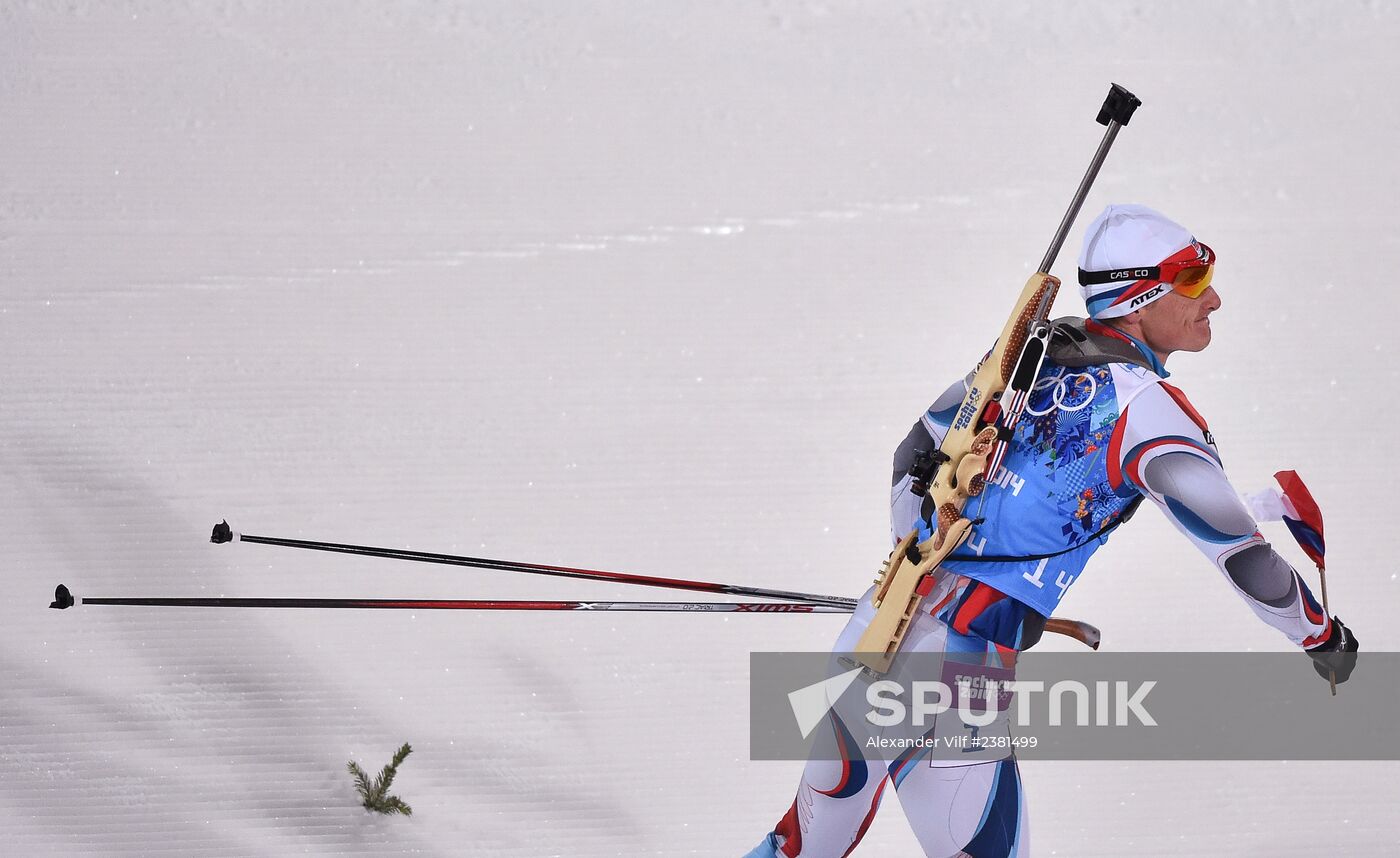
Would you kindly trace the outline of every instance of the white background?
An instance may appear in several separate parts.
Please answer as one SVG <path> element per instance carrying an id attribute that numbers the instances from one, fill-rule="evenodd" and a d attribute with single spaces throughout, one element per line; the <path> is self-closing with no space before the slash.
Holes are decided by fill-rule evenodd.
<path id="1" fill-rule="evenodd" d="M 885 554 L 889 454 L 927 403 L 981 355 L 1044 249 L 1103 130 L 1092 121 L 1111 80 L 1132 88 L 1145 103 L 1114 149 L 1079 224 L 1109 201 L 1145 202 L 1181 220 L 1220 253 L 1214 346 L 1171 360 L 1173 378 L 1210 422 L 1238 488 L 1262 489 L 1280 467 L 1300 470 L 1327 514 L 1332 603 L 1370 651 L 1397 647 L 1392 441 L 1395 370 L 1397 8 L 1387 3 L 669 3 L 89 2 L 0 4 L 0 477 L 0 825 L 10 854 L 738 855 L 754 845 L 790 803 L 801 764 L 747 761 L 747 652 L 829 647 L 841 617 L 316 612 L 45 607 L 59 581 L 81 596 L 354 596 L 659 599 L 669 593 L 206 541 L 220 518 L 248 533 L 383 545 L 858 595 Z M 1036 856 L 1397 854 L 1395 763 L 1038 763 L 1023 766 Z M 1148 509 L 1101 554 L 1061 611 L 1099 624 L 1111 650 L 1285 650 L 1160 516 Z M 373 819 L 357 807 L 344 762 L 379 767 L 404 740 L 415 747 L 395 786 L 414 817 Z M 889 801 L 857 855 L 916 853 L 896 801 Z M 1054 270 L 1069 282 L 1056 311 L 1082 312 L 1072 281 L 1079 228 Z M 1279 525 L 1265 525 L 1281 551 L 1307 564 Z"/>

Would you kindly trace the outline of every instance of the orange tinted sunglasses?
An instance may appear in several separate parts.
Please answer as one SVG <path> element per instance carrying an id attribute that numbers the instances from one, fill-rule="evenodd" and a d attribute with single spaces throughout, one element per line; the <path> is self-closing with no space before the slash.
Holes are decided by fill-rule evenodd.
<path id="1" fill-rule="evenodd" d="M 1195 266 L 1181 269 L 1172 279 L 1172 287 L 1173 291 L 1186 297 L 1194 299 L 1200 297 L 1212 284 L 1214 264 Z"/>
<path id="2" fill-rule="evenodd" d="M 1213 276 L 1215 254 L 1208 245 L 1194 241 L 1190 245 L 1156 266 L 1134 267 L 1104 271 L 1079 270 L 1079 282 L 1084 286 L 1128 280 L 1147 280 L 1171 284 L 1173 291 L 1190 298 L 1197 298 L 1210 287 Z"/>

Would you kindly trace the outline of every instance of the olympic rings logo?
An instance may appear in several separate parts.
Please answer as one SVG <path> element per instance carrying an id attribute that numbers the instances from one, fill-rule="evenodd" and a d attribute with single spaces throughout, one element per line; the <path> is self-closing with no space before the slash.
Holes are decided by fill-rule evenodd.
<path id="1" fill-rule="evenodd" d="M 1059 374 L 1038 379 L 1032 387 L 1031 394 L 1025 409 L 1027 414 L 1037 417 L 1045 416 L 1057 409 L 1069 412 L 1076 412 L 1084 409 L 1093 401 L 1097 393 L 1098 381 L 1091 375 L 1084 372 L 1065 374 L 1063 367 Z M 1038 410 L 1034 405 L 1038 401 L 1044 406 Z"/>

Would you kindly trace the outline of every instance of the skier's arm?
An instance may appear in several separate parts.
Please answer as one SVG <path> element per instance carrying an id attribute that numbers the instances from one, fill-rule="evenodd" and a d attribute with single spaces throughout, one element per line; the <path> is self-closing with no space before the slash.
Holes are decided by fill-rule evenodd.
<path id="1" fill-rule="evenodd" d="M 1124 437 L 1115 450 L 1122 478 L 1160 507 L 1170 521 L 1216 564 L 1232 587 L 1263 621 L 1306 649 L 1327 642 L 1334 626 L 1296 571 L 1270 547 L 1227 478 L 1204 423 L 1179 392 L 1155 385 L 1130 404 L 1124 417 Z"/>
<path id="2" fill-rule="evenodd" d="M 908 490 L 913 478 L 908 474 L 917 450 L 931 452 L 941 445 L 972 376 L 968 375 L 965 379 L 953 383 L 935 401 L 913 426 L 894 453 L 891 496 L 891 533 L 892 545 L 917 526 L 922 498 Z"/>

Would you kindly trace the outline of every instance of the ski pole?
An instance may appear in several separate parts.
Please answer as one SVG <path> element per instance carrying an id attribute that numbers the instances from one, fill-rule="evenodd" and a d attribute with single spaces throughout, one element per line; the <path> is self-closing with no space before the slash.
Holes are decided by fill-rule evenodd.
<path id="1" fill-rule="evenodd" d="M 1308 488 L 1296 471 L 1284 470 L 1274 475 L 1281 488 L 1280 496 L 1285 503 L 1283 521 L 1303 551 L 1314 563 L 1319 575 L 1324 614 L 1330 621 L 1331 615 L 1325 573 L 1325 546 L 1323 517 L 1319 507 Z M 1329 669 L 1329 683 L 1332 695 L 1336 696 L 1336 669 Z"/>
<path id="2" fill-rule="evenodd" d="M 348 609 L 472 610 L 731 613 L 769 613 L 838 614 L 851 613 L 855 608 L 808 602 L 636 602 L 614 601 L 389 599 L 321 598 L 155 597 L 74 597 L 65 585 L 59 584 L 49 608 L 66 609 L 76 604 L 104 606 L 153 607 Z M 1045 631 L 1072 637 L 1092 649 L 1098 649 L 1101 637 L 1098 629 L 1088 623 L 1052 617 L 1046 624 Z"/>
<path id="3" fill-rule="evenodd" d="M 826 604 L 783 602 L 658 602 L 499 600 L 309 598 L 166 597 L 77 598 L 63 585 L 58 585 L 51 608 L 65 609 L 75 604 L 89 605 L 155 607 L 344 609 L 372 609 L 516 611 L 585 611 L 725 613 L 850 613 L 851 609 Z"/>
<path id="4" fill-rule="evenodd" d="M 715 593 L 735 596 L 778 599 L 786 601 L 814 603 L 853 610 L 857 600 L 851 598 L 674 578 L 670 578 L 552 565 L 355 545 L 242 534 L 232 531 L 226 520 L 214 526 L 211 541 L 217 544 L 236 541 L 294 548 L 487 569 L 528 574 L 533 574 Z"/>

